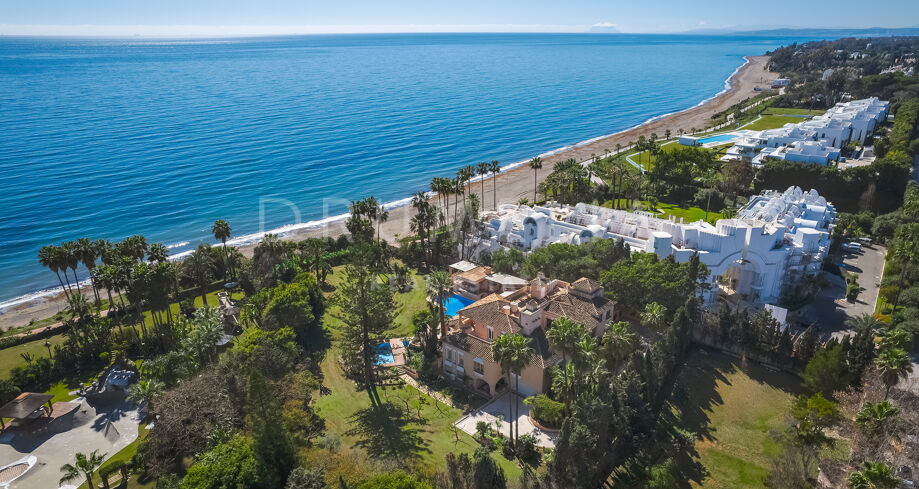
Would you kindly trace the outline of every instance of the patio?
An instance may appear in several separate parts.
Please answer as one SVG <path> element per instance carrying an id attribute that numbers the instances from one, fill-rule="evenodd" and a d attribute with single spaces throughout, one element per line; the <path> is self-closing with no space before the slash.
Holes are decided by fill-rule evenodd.
<path id="1" fill-rule="evenodd" d="M 499 415 L 503 420 L 499 431 L 505 436 L 509 436 L 510 429 L 509 424 L 511 417 L 508 413 L 508 400 L 509 392 L 505 392 L 483 406 L 459 419 L 454 425 L 470 435 L 475 436 L 477 422 L 484 421 L 494 427 Z M 544 431 L 534 425 L 529 418 L 529 409 L 523 402 L 523 398 L 517 396 L 519 415 L 519 435 L 532 434 L 536 439 L 538 446 L 545 448 L 554 448 L 558 433 Z"/>

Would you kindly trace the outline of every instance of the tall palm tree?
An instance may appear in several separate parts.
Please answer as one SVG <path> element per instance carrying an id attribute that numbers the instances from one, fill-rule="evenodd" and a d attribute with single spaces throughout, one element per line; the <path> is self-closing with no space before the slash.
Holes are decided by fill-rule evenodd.
<path id="1" fill-rule="evenodd" d="M 874 403 L 869 401 L 865 403 L 863 407 L 857 414 L 855 418 L 855 424 L 867 432 L 873 434 L 877 434 L 883 432 L 888 423 L 899 414 L 899 410 L 891 405 L 887 400 Z"/>
<path id="2" fill-rule="evenodd" d="M 63 242 L 60 248 L 61 252 L 61 259 L 64 265 L 63 269 L 65 277 L 67 277 L 67 268 L 73 269 L 74 281 L 73 285 L 79 288 L 79 280 L 76 272 L 79 264 L 78 248 L 74 241 Z"/>
<path id="3" fill-rule="evenodd" d="M 857 316 L 849 318 L 848 321 L 850 328 L 857 331 L 868 331 L 873 333 L 871 334 L 877 334 L 888 325 L 870 313 L 864 313 Z"/>
<path id="4" fill-rule="evenodd" d="M 886 463 L 865 461 L 862 470 L 854 471 L 850 474 L 847 481 L 848 485 L 851 489 L 894 489 L 900 485 L 900 481 L 893 473 L 890 467 Z"/>
<path id="5" fill-rule="evenodd" d="M 102 464 L 107 454 L 98 454 L 99 450 L 95 450 L 88 455 L 81 453 L 76 453 L 75 458 L 75 464 L 64 464 L 59 470 L 64 473 L 58 484 L 73 481 L 83 475 L 86 477 L 87 485 L 91 488 L 95 487 L 92 481 L 92 475 Z"/>
<path id="6" fill-rule="evenodd" d="M 880 372 L 884 383 L 886 387 L 885 395 L 885 399 L 888 398 L 890 389 L 898 383 L 901 378 L 905 380 L 913 370 L 909 355 L 903 349 L 897 348 L 883 350 L 875 360 L 875 364 Z"/>
<path id="7" fill-rule="evenodd" d="M 501 364 L 502 368 L 508 375 L 508 384 L 512 389 L 512 394 L 509 398 L 509 415 L 513 416 L 510 422 L 510 438 L 516 443 L 515 426 L 517 426 L 517 433 L 519 434 L 518 413 L 514 413 L 515 409 L 519 409 L 517 398 L 519 390 L 519 378 L 524 368 L 531 362 L 534 352 L 530 345 L 530 340 L 525 336 L 518 334 L 503 334 L 494 341 L 492 347 L 493 358 Z M 512 374 L 516 375 L 516 383 L 512 385 Z"/>
<path id="8" fill-rule="evenodd" d="M 490 171 L 490 164 L 487 162 L 481 162 L 476 165 L 476 174 L 480 177 L 481 183 L 481 199 L 484 207 L 485 198 L 484 191 L 485 182 L 485 178 Z"/>
<path id="9" fill-rule="evenodd" d="M 563 356 L 563 363 L 566 363 L 569 357 L 572 356 L 577 349 L 577 345 L 586 334 L 586 330 L 584 326 L 564 316 L 553 321 L 546 334 L 551 345 L 561 351 Z"/>
<path id="10" fill-rule="evenodd" d="M 97 285 L 94 276 L 93 272 L 96 266 L 96 262 L 99 256 L 97 247 L 87 238 L 79 238 L 76 244 L 77 248 L 76 253 L 80 260 L 89 272 L 91 284 L 96 304 L 101 304 L 101 299 L 98 293 Z"/>
<path id="11" fill-rule="evenodd" d="M 384 205 L 380 204 L 376 213 L 377 231 L 377 238 L 378 244 L 381 238 L 380 229 L 381 223 L 388 221 L 389 216 L 389 212 L 386 210 Z"/>
<path id="12" fill-rule="evenodd" d="M 168 248 L 161 243 L 154 243 L 150 245 L 147 258 L 149 262 L 158 264 L 165 263 L 168 259 Z"/>
<path id="13" fill-rule="evenodd" d="M 919 242 L 913 233 L 903 232 L 898 238 L 896 247 L 894 252 L 901 264 L 901 271 L 898 280 L 898 288 L 893 305 L 893 311 L 896 311 L 907 270 L 909 266 L 917 261 L 917 254 L 919 254 Z M 905 230 L 911 229 L 908 226 Z"/>
<path id="14" fill-rule="evenodd" d="M 501 169 L 500 164 L 497 160 L 492 160 L 489 164 L 489 170 L 492 174 L 493 182 L 493 195 L 494 209 L 497 210 L 497 189 L 496 191 L 498 175 Z"/>
<path id="15" fill-rule="evenodd" d="M 230 271 L 228 260 L 226 240 L 231 237 L 231 225 L 225 220 L 219 219 L 214 222 L 212 228 L 212 232 L 215 238 L 222 243 L 224 254 L 224 264 L 225 270 Z M 231 271 L 231 277 L 233 274 Z"/>
<path id="16" fill-rule="evenodd" d="M 182 263 L 182 268 L 192 285 L 199 287 L 203 305 L 203 307 L 207 307 L 207 288 L 213 278 L 214 265 L 209 246 L 205 244 L 201 244 L 198 248 L 187 257 Z"/>
<path id="17" fill-rule="evenodd" d="M 441 330 L 441 339 L 445 338 L 447 333 L 447 319 L 445 315 L 445 307 L 448 296 L 452 291 L 453 284 L 451 278 L 447 272 L 441 271 L 434 271 L 428 276 L 426 286 L 428 296 L 434 304 L 438 314 L 437 320 Z"/>
<path id="18" fill-rule="evenodd" d="M 602 343 L 610 364 L 610 368 L 622 361 L 633 351 L 637 344 L 637 336 L 627 322 L 620 321 L 611 325 L 604 334 Z"/>
<path id="19" fill-rule="evenodd" d="M 59 253 L 57 247 L 50 245 L 41 247 L 38 253 L 38 258 L 40 263 L 52 271 L 56 274 L 63 292 L 66 297 L 69 297 L 69 291 L 65 286 L 60 274 L 60 260 L 58 259 Z"/>
<path id="20" fill-rule="evenodd" d="M 537 199 L 538 173 L 538 170 L 543 167 L 543 163 L 541 158 L 537 156 L 532 159 L 528 164 L 529 167 L 534 170 L 534 197 L 533 202 L 535 206 Z"/>

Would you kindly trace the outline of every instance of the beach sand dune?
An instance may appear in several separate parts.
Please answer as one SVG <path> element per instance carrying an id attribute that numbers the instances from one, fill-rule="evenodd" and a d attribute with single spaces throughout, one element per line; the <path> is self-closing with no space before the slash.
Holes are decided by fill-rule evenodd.
<path id="1" fill-rule="evenodd" d="M 667 115 L 633 128 L 579 145 L 542 157 L 543 169 L 538 172 L 537 178 L 540 182 L 550 173 L 554 163 L 571 158 L 581 161 L 615 150 L 617 144 L 625 146 L 643 136 L 647 137 L 654 132 L 662 138 L 667 129 L 676 135 L 680 128 L 687 132 L 693 127 L 701 129 L 711 122 L 711 116 L 757 94 L 753 88 L 768 88 L 778 75 L 767 70 L 769 56 L 748 56 L 744 65 L 735 72 L 729 80 L 730 88 L 702 104 L 677 113 Z M 523 165 L 498 175 L 497 186 L 490 177 L 484 184 L 483 208 L 490 209 L 496 204 L 515 203 L 522 198 L 533 199 L 534 173 L 528 166 Z M 37 320 L 49 317 L 64 309 L 66 303 L 61 294 L 42 297 L 8 308 L 0 314 L 0 328 L 4 329 L 26 325 L 33 318 Z M 391 242 L 410 234 L 410 220 L 414 212 L 410 206 L 391 209 L 388 222 L 383 223 L 380 230 L 381 235 Z M 300 240 L 310 237 L 338 236 L 346 232 L 344 221 L 333 221 L 316 228 L 293 231 L 282 235 L 283 239 Z M 469 184 L 467 192 L 482 194 L 482 183 L 477 181 Z M 250 257 L 254 248 L 252 244 L 239 247 L 243 253 Z M 497 201 L 495 201 L 493 188 L 497 188 Z M 572 108 L 572 116 L 576 116 L 577 108 Z"/>

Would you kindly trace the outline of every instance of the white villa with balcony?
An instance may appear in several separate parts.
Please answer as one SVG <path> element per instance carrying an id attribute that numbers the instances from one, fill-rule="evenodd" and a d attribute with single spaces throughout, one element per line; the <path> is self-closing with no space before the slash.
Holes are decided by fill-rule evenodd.
<path id="1" fill-rule="evenodd" d="M 818 274 L 829 247 L 831 231 L 836 218 L 835 208 L 815 191 L 805 192 L 797 187 L 791 187 L 784 192 L 769 191 L 755 197 L 732 219 L 721 219 L 714 225 L 701 221 L 691 223 L 663 218 L 649 212 L 616 210 L 580 203 L 573 207 L 551 204 L 545 207 L 502 205 L 498 211 L 487 214 L 486 236 L 477 243 L 476 253 L 514 247 L 526 252 L 555 243 L 581 244 L 593 239 L 622 239 L 634 251 L 652 252 L 662 257 L 673 255 L 677 262 L 687 262 L 695 252 L 711 272 L 712 287 L 705 297 L 707 302 L 715 302 L 719 292 L 750 303 L 769 303 L 778 300 L 785 284 L 797 282 L 801 277 Z"/>

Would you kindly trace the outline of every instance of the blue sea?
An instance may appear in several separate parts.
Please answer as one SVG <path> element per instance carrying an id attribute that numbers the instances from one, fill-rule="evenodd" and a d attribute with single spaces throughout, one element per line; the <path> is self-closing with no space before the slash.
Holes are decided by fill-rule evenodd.
<path id="1" fill-rule="evenodd" d="M 346 212 L 347 201 L 372 195 L 385 202 L 398 201 L 427 186 L 433 176 L 452 176 L 460 166 L 493 159 L 512 164 L 555 149 L 626 129 L 659 115 L 689 108 L 725 89 L 725 81 L 743 62 L 743 55 L 756 55 L 800 39 L 730 36 L 551 34 L 417 34 L 413 35 L 341 35 L 209 40 L 144 40 L 0 38 L 0 302 L 58 284 L 55 275 L 38 264 L 35 254 L 42 245 L 85 237 L 117 240 L 134 233 L 171 246 L 176 254 L 203 242 L 213 242 L 209 227 L 218 217 L 230 221 L 235 236 L 244 236 L 292 224 L 314 221 Z"/>

